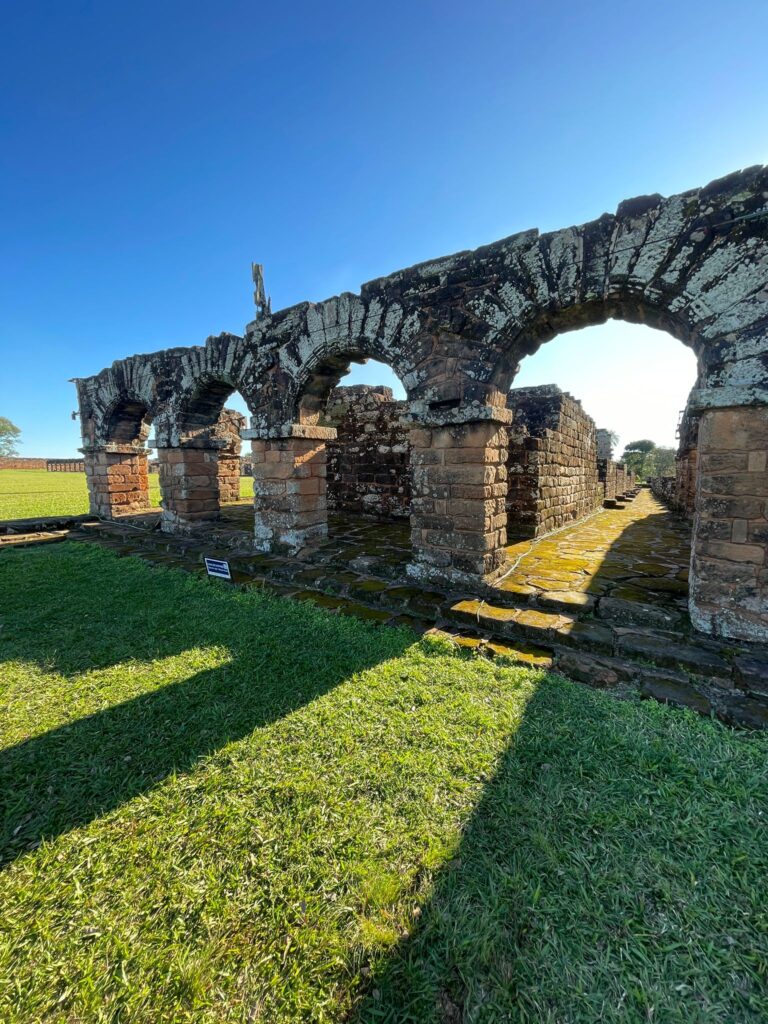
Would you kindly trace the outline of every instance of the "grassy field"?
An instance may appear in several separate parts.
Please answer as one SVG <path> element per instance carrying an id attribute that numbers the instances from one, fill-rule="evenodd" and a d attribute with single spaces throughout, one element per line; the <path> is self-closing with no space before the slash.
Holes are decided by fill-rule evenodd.
<path id="1" fill-rule="evenodd" d="M 764 900 L 768 866 L 768 737 L 736 734 L 715 723 L 649 702 L 622 702 L 556 678 L 455 653 L 447 644 L 369 625 L 254 591 L 244 592 L 81 544 L 3 552 L 0 565 L 0 1021 L 154 1024 L 253 1022 L 550 1022 L 764 1022 L 768 1017 L 768 911 Z"/>
<path id="2" fill-rule="evenodd" d="M 49 473 L 44 470 L 0 470 L 0 520 L 61 515 L 80 515 L 88 512 L 88 499 L 85 473 Z M 149 475 L 151 504 L 158 507 L 160 499 L 158 475 L 153 473 Z M 241 479 L 241 495 L 245 497 L 253 495 L 253 480 L 245 477 Z"/>

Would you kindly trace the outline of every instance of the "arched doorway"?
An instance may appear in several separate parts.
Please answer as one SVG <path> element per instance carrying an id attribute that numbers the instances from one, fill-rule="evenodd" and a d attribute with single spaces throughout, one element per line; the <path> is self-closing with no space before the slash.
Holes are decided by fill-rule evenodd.
<path id="1" fill-rule="evenodd" d="M 222 521 L 236 542 L 238 532 L 249 543 L 253 521 L 250 499 L 251 486 L 243 487 L 242 433 L 247 427 L 247 406 L 231 382 L 210 376 L 200 376 L 190 390 L 179 397 L 171 418 L 174 427 L 166 432 L 169 436 L 157 440 L 161 488 L 163 497 L 161 523 L 165 532 L 188 532 Z"/>
<path id="2" fill-rule="evenodd" d="M 610 320 L 604 324 L 559 335 L 522 360 L 507 401 L 514 418 L 509 428 L 507 512 L 508 554 L 512 569 L 501 585 L 538 606 L 600 621 L 621 628 L 650 627 L 689 633 L 688 594 L 692 517 L 678 511 L 676 464 L 687 467 L 695 456 L 688 440 L 679 450 L 676 436 L 680 413 L 698 376 L 696 359 L 686 346 L 671 344 L 667 334 L 645 326 Z"/>
<path id="3" fill-rule="evenodd" d="M 85 463 L 86 476 L 92 513 L 107 519 L 149 511 L 151 504 L 148 470 L 149 466 L 147 443 L 152 421 L 152 415 L 146 403 L 139 397 L 120 395 L 115 398 L 105 413 L 101 427 L 102 443 L 92 449 L 84 448 L 87 456 Z M 91 429 L 91 422 L 84 424 L 84 431 Z"/>

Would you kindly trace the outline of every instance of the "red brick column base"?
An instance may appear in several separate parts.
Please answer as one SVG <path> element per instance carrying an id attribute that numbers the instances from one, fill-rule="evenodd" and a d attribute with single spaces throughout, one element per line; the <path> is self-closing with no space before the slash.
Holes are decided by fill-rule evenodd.
<path id="1" fill-rule="evenodd" d="M 768 642 L 768 406 L 707 409 L 702 415 L 699 433 L 699 476 L 697 485 L 690 587 L 690 613 L 694 626 L 705 633 L 744 640 Z"/>
<path id="2" fill-rule="evenodd" d="M 461 585 L 476 583 L 478 579 L 492 579 L 503 566 L 505 559 L 508 438 L 504 410 L 495 410 L 498 418 L 438 426 L 416 426 L 410 432 L 413 499 L 411 518 L 413 561 L 408 567 L 408 574 L 416 579 L 441 581 Z"/>
<path id="3" fill-rule="evenodd" d="M 162 496 L 161 530 L 170 533 L 188 533 L 197 526 L 219 518 L 218 448 L 187 447 L 157 448 L 159 479 Z"/>
<path id="4" fill-rule="evenodd" d="M 326 469 L 326 441 L 336 438 L 336 429 L 301 425 L 294 425 L 291 436 L 252 440 L 255 520 L 255 548 L 261 551 L 285 551 L 293 553 L 310 544 L 324 540 L 327 535 Z"/>
<path id="5" fill-rule="evenodd" d="M 148 510 L 150 506 L 148 483 L 148 452 L 134 447 L 111 444 L 99 449 L 83 449 L 85 469 L 91 514 L 107 518 Z"/>

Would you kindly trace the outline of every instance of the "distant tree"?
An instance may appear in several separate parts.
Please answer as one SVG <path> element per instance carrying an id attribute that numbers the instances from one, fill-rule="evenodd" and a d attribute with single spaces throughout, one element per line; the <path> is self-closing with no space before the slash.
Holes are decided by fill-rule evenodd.
<path id="1" fill-rule="evenodd" d="M 644 470 L 646 461 L 649 455 L 656 447 L 653 441 L 649 439 L 643 439 L 627 443 L 620 461 L 626 464 L 629 470 L 635 473 L 639 477 L 643 479 L 645 475 Z"/>
<path id="2" fill-rule="evenodd" d="M 629 443 L 626 447 L 622 456 L 621 461 L 642 480 L 655 476 L 673 476 L 675 472 L 675 463 L 676 453 L 675 449 L 656 445 L 649 438 Z"/>
<path id="3" fill-rule="evenodd" d="M 21 431 L 14 423 L 7 418 L 0 416 L 0 456 L 6 457 L 18 455 L 18 450 L 17 446 Z"/>
<path id="4" fill-rule="evenodd" d="M 657 476 L 662 477 L 675 475 L 675 465 L 676 453 L 675 449 L 668 447 L 656 447 L 649 455 L 644 468 L 646 476 Z"/>

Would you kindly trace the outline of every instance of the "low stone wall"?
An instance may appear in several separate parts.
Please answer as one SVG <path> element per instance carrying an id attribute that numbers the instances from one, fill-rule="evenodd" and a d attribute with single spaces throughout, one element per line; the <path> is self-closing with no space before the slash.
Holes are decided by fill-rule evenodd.
<path id="1" fill-rule="evenodd" d="M 49 472 L 85 472 L 85 464 L 83 459 L 47 459 L 45 468 Z"/>
<path id="2" fill-rule="evenodd" d="M 411 493 L 409 426 L 402 421 L 408 404 L 403 401 L 395 401 L 390 387 L 360 386 L 336 387 L 331 394 L 324 423 L 337 429 L 337 438 L 327 443 L 327 498 L 329 511 L 343 511 L 366 514 L 384 518 L 406 518 L 410 515 Z"/>
<path id="3" fill-rule="evenodd" d="M 0 469 L 33 470 L 46 469 L 47 460 L 43 458 L 0 457 Z"/>
<path id="4" fill-rule="evenodd" d="M 598 477 L 595 423 L 577 400 L 553 385 L 511 390 L 507 404 L 515 413 L 509 432 L 508 485 L 507 503 L 508 532 L 511 537 L 537 537 L 583 518 L 602 506 L 605 491 Z"/>
<path id="5" fill-rule="evenodd" d="M 647 482 L 653 494 L 671 507 L 675 508 L 677 490 L 675 477 L 652 477 L 648 478 Z"/>

